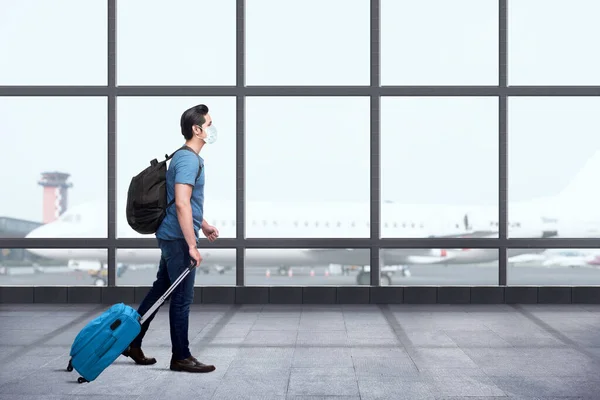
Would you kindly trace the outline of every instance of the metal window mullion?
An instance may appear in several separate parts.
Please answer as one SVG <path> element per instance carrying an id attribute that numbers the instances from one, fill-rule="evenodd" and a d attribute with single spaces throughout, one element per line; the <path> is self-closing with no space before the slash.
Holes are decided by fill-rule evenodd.
<path id="1" fill-rule="evenodd" d="M 246 86 L 242 88 L 235 86 L 118 86 L 116 90 L 116 96 L 139 97 L 154 97 L 167 96 L 171 97 L 188 96 L 235 96 L 239 94 L 246 96 L 312 96 L 317 97 L 334 96 L 370 96 L 375 94 L 383 96 L 430 96 L 434 97 L 447 96 L 497 96 L 501 95 L 516 96 L 600 96 L 600 86 L 512 86 L 504 88 L 497 86 L 383 86 L 375 89 L 370 86 Z M 26 97 L 63 96 L 107 96 L 113 89 L 106 86 L 0 86 L 0 96 L 22 96 Z"/>
<path id="2" fill-rule="evenodd" d="M 376 246 L 383 249 L 403 248 L 410 249 L 452 248 L 487 249 L 503 247 L 524 249 L 575 248 L 595 249 L 599 247 L 597 238 L 509 238 L 504 241 L 498 238 L 383 238 L 375 241 L 368 238 L 326 238 L 251 238 L 240 240 L 233 238 L 222 238 L 216 242 L 210 243 L 205 239 L 199 241 L 198 248 L 277 248 L 281 249 L 294 248 L 370 248 Z M 56 249 L 60 248 L 71 249 L 106 248 L 110 247 L 121 248 L 158 248 L 155 238 L 123 238 L 111 240 L 103 238 L 0 238 L 0 248 L 28 249 Z"/>
<path id="3" fill-rule="evenodd" d="M 236 114 L 236 226 L 236 237 L 238 244 L 236 248 L 236 286 L 245 286 L 245 249 L 242 242 L 245 238 L 245 213 L 246 209 L 245 182 L 245 99 L 243 91 L 245 86 L 245 0 L 236 0 Z"/>
<path id="4" fill-rule="evenodd" d="M 107 173 L 108 183 L 107 197 L 108 195 L 108 231 L 108 240 L 112 245 L 108 247 L 107 262 L 108 272 L 107 281 L 108 286 L 116 286 L 116 249 L 114 245 L 116 242 L 116 187 L 116 126 L 116 0 L 108 0 L 108 18 L 107 22 L 108 32 L 108 42 L 107 67 L 108 75 L 108 108 L 107 112 L 108 118 L 108 169 Z"/>
<path id="5" fill-rule="evenodd" d="M 370 0 L 370 87 L 373 92 L 370 96 L 370 209 L 370 237 L 372 244 L 370 248 L 370 282 L 371 286 L 380 286 L 381 254 L 379 245 L 381 213 L 380 192 L 380 138 L 381 134 L 380 129 L 380 79 L 380 0 Z"/>
<path id="6" fill-rule="evenodd" d="M 499 97 L 499 143 L 499 230 L 499 237 L 500 241 L 498 261 L 499 265 L 499 286 L 505 286 L 507 282 L 507 240 L 508 218 L 508 154 L 507 131 L 507 101 L 506 90 Z M 507 0 L 499 0 L 499 55 L 498 59 L 499 65 L 499 87 L 504 90 L 507 86 Z"/>
<path id="7" fill-rule="evenodd" d="M 250 248 L 263 248 L 267 247 L 280 248 L 368 248 L 375 246 L 382 248 L 405 248 L 412 249 L 451 248 L 487 249 L 502 246 L 509 248 L 530 248 L 535 249 L 558 248 L 576 248 L 595 249 L 599 247 L 597 238 L 509 238 L 504 242 L 497 238 L 441 238 L 437 237 L 409 238 L 384 238 L 374 241 L 369 238 L 249 238 L 242 240 L 234 238 L 222 238 L 216 242 L 210 243 L 205 239 L 199 241 L 198 248 L 235 248 L 239 246 Z M 105 248 L 109 247 L 128 248 L 158 248 L 155 238 L 123 238 L 112 240 L 105 238 L 0 238 L 0 248 L 26 248 L 53 249 L 61 248 L 70 249 Z"/>

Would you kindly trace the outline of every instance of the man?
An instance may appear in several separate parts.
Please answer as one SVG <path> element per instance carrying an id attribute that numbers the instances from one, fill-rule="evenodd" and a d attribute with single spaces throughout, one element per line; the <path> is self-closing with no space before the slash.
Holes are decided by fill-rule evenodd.
<path id="1" fill-rule="evenodd" d="M 182 134 L 185 138 L 185 143 L 193 152 L 184 149 L 176 152 L 168 167 L 166 177 L 167 203 L 175 197 L 175 203 L 167 209 L 167 213 L 156 234 L 161 253 L 161 257 L 157 276 L 153 286 L 140 305 L 138 312 L 141 316 L 165 293 L 170 286 L 194 259 L 196 267 L 203 260 L 196 246 L 200 229 L 211 243 L 218 238 L 220 232 L 214 227 L 209 225 L 203 218 L 204 184 L 205 180 L 204 169 L 204 161 L 199 154 L 205 143 L 213 143 L 216 139 L 216 130 L 213 126 L 207 105 L 200 104 L 187 110 L 182 114 L 180 122 Z M 172 350 L 170 369 L 176 371 L 199 372 L 210 372 L 216 369 L 213 365 L 205 365 L 192 356 L 189 349 L 188 332 L 189 310 L 194 293 L 195 272 L 191 272 L 171 294 L 169 315 Z M 156 312 L 143 325 L 139 335 L 122 355 L 133 358 L 137 364 L 148 365 L 156 363 L 156 359 L 146 357 L 141 348 L 142 341 Z M 202 166 L 201 175 L 197 174 Z"/>

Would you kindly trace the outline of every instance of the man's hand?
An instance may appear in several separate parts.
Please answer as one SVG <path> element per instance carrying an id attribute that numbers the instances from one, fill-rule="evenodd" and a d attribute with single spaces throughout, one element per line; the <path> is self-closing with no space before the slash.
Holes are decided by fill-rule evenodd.
<path id="1" fill-rule="evenodd" d="M 197 248 L 194 246 L 189 249 L 189 254 L 193 261 L 194 260 L 195 262 L 195 267 L 198 267 L 202 261 L 202 258 Z"/>
<path id="2" fill-rule="evenodd" d="M 219 236 L 219 233 L 216 227 L 206 224 L 202 229 L 203 234 L 205 235 L 210 242 L 214 242 Z"/>

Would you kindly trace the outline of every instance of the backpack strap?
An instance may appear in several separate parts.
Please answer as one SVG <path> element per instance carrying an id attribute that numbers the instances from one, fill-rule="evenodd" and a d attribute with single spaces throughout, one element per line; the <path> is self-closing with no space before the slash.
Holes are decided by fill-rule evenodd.
<path id="1" fill-rule="evenodd" d="M 187 150 L 192 152 L 197 155 L 195 151 L 188 146 L 184 145 L 171 154 L 172 155 L 165 154 L 166 161 L 170 160 L 175 154 L 176 153 L 181 150 Z M 199 159 L 199 166 L 198 170 L 195 181 L 196 180 L 198 179 L 201 173 L 202 169 L 202 165 Z M 174 198 L 168 203 L 167 208 L 168 208 L 175 202 L 175 198 Z"/>
<path id="2" fill-rule="evenodd" d="M 186 145 L 184 145 L 171 154 L 172 155 L 165 154 L 165 161 L 167 161 L 171 159 L 175 154 L 176 153 L 181 150 L 187 150 L 192 152 L 197 155 L 193 149 Z M 197 180 L 201 173 L 202 167 L 201 163 L 199 163 L 199 167 L 196 179 Z"/>

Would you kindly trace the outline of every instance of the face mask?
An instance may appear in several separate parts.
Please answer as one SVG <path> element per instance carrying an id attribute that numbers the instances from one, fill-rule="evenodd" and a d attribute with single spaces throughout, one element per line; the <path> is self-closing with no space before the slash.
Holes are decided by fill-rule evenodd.
<path id="1" fill-rule="evenodd" d="M 205 129 L 206 134 L 206 138 L 202 139 L 208 144 L 212 144 L 216 142 L 217 138 L 217 131 L 215 127 L 211 125 Z"/>

